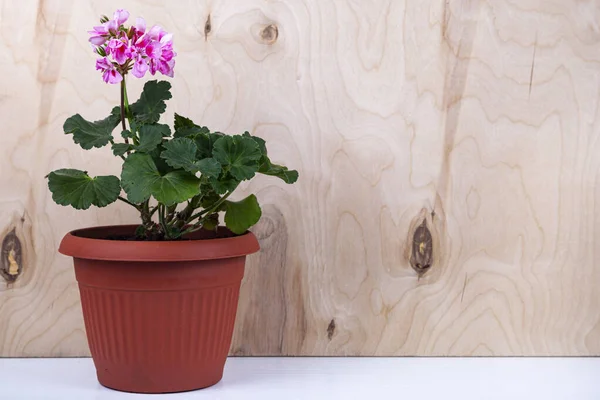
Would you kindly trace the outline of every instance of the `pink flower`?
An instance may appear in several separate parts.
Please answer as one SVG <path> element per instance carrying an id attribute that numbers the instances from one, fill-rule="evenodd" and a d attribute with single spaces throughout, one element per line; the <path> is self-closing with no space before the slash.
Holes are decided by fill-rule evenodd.
<path id="1" fill-rule="evenodd" d="M 103 74 L 103 79 L 106 83 L 115 84 L 120 82 L 123 80 L 123 76 L 119 73 L 113 63 L 109 61 L 107 57 L 103 57 L 96 61 L 96 70 L 101 70 Z"/>
<path id="2" fill-rule="evenodd" d="M 145 33 L 146 27 L 146 23 L 144 19 L 140 17 L 139 16 L 136 20 L 136 24 L 135 27 L 136 33 L 140 36 Z"/>
<path id="3" fill-rule="evenodd" d="M 104 44 L 110 37 L 117 35 L 119 28 L 129 17 L 129 12 L 123 9 L 119 9 L 113 14 L 113 19 L 106 22 L 99 26 L 96 26 L 90 31 L 87 32 L 92 35 L 89 40 L 93 45 L 100 46 Z"/>
<path id="4" fill-rule="evenodd" d="M 118 39 L 110 39 L 106 48 L 106 53 L 112 56 L 117 63 L 121 65 L 127 61 L 128 57 L 128 50 L 129 50 L 127 37 L 123 37 Z"/>
<path id="5" fill-rule="evenodd" d="M 152 40 L 148 34 L 145 34 L 139 38 L 136 42 L 133 47 L 137 53 L 143 56 L 151 58 L 156 58 L 160 56 L 160 44 L 157 40 Z"/>
<path id="6" fill-rule="evenodd" d="M 173 45 L 172 41 L 173 35 L 171 34 L 167 34 L 160 39 L 161 47 L 161 58 L 165 60 L 166 61 L 171 61 L 172 58 L 176 55 L 173 50 Z"/>
<path id="7" fill-rule="evenodd" d="M 139 37 L 130 49 L 130 56 L 135 62 L 133 74 L 137 77 L 143 77 L 149 68 L 151 75 L 155 75 L 157 71 L 165 75 L 172 77 L 175 62 L 172 58 L 176 55 L 173 50 L 173 35 L 166 32 L 159 26 L 153 26 L 150 30 Z M 145 25 L 139 29 L 145 29 Z"/>
<path id="8" fill-rule="evenodd" d="M 143 78 L 148 69 L 148 62 L 141 57 L 138 57 L 135 62 L 132 70 L 132 74 L 138 78 Z"/>
<path id="9" fill-rule="evenodd" d="M 129 17 L 129 12 L 123 9 L 120 9 L 116 10 L 113 16 L 113 20 L 116 21 L 117 25 L 120 26 L 124 23 L 126 22 Z"/>
<path id="10" fill-rule="evenodd" d="M 89 40 L 93 45 L 100 46 L 105 43 L 110 34 L 108 28 L 105 24 L 102 25 L 93 27 L 93 30 L 87 32 L 92 35 L 89 39 Z"/>
<path id="11" fill-rule="evenodd" d="M 162 37 L 168 33 L 162 29 L 163 28 L 158 25 L 156 25 L 152 27 L 148 33 L 151 39 L 156 40 L 161 40 Z"/>
<path id="12" fill-rule="evenodd" d="M 167 32 L 157 24 L 148 30 L 144 18 L 137 18 L 135 25 L 128 27 L 123 26 L 130 16 L 126 10 L 120 9 L 113 14 L 111 21 L 104 17 L 102 25 L 96 26 L 89 32 L 91 36 L 89 40 L 95 46 L 95 52 L 103 57 L 96 62 L 96 69 L 102 71 L 104 81 L 108 83 L 119 83 L 130 70 L 135 77 L 142 78 L 149 71 L 153 76 L 158 72 L 173 78 L 175 62 L 174 58 L 176 54 L 173 50 L 173 35 Z"/>
<path id="13" fill-rule="evenodd" d="M 150 71 L 153 76 L 157 71 L 162 73 L 162 74 L 170 77 L 174 77 L 174 68 L 175 60 L 166 61 L 161 59 L 156 60 L 150 60 Z"/>
<path id="14" fill-rule="evenodd" d="M 105 23 L 107 29 L 111 35 L 116 35 L 118 30 L 119 26 L 115 20 L 111 20 Z"/>
<path id="15" fill-rule="evenodd" d="M 175 63 L 174 57 L 176 54 L 173 50 L 173 35 L 166 32 L 159 26 L 153 26 L 146 36 L 150 38 L 151 42 L 146 46 L 146 53 L 150 58 L 149 62 L 150 72 L 153 76 L 157 71 L 167 76 L 171 77 L 175 76 L 173 71 Z"/>

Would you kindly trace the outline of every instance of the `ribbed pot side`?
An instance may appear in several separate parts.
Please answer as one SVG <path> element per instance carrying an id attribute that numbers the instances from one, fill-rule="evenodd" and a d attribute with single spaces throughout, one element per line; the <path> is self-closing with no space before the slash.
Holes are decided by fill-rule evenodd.
<path id="1" fill-rule="evenodd" d="M 76 277 L 78 281 L 88 342 L 100 384 L 121 391 L 144 393 L 162 393 L 186 391 L 208 387 L 220 381 L 231 342 L 246 256 L 259 250 L 258 242 L 252 233 L 224 239 L 189 240 L 173 242 L 148 242 L 101 240 L 109 235 L 132 231 L 134 225 L 85 229 L 69 233 L 62 241 L 59 252 L 73 257 Z"/>

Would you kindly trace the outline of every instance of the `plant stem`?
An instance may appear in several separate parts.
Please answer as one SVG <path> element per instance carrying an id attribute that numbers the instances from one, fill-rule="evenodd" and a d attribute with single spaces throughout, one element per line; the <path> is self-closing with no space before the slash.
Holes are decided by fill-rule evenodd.
<path id="1" fill-rule="evenodd" d="M 199 217 L 200 217 L 205 214 L 209 211 L 209 209 L 205 209 L 205 210 L 199 212 L 191 216 L 186 222 L 190 222 Z"/>
<path id="2" fill-rule="evenodd" d="M 205 214 L 214 212 L 214 210 L 218 209 L 219 206 L 223 204 L 226 199 L 233 193 L 233 190 L 228 192 L 216 202 L 214 203 L 212 207 L 206 209 L 191 216 L 186 222 L 188 222 L 188 223 L 192 221 L 196 218 L 200 217 Z"/>
<path id="3" fill-rule="evenodd" d="M 125 119 L 126 118 L 125 114 L 126 92 L 126 88 L 125 81 L 124 77 L 120 85 L 120 113 L 122 128 L 123 131 L 127 130 Z M 129 141 L 128 138 L 124 138 L 125 143 L 129 145 Z"/>
<path id="4" fill-rule="evenodd" d="M 140 209 L 142 222 L 142 224 L 148 232 L 149 231 L 153 228 L 152 214 L 149 210 L 149 200 L 146 200 L 145 202 L 140 205 Z"/>
<path id="5" fill-rule="evenodd" d="M 171 226 L 176 222 L 175 219 L 177 203 L 168 207 L 166 207 L 166 223 L 170 226 Z"/>
<path id="6" fill-rule="evenodd" d="M 231 195 L 236 188 L 228 192 L 216 202 L 214 203 L 212 207 L 206 209 L 190 217 L 187 222 L 191 221 L 197 217 L 204 215 L 206 215 L 204 218 L 200 219 L 193 225 L 189 228 L 182 232 L 181 235 L 182 236 L 186 234 L 194 232 L 202 228 L 203 223 L 205 222 L 206 218 L 216 211 L 227 199 Z"/>
<path id="7" fill-rule="evenodd" d="M 167 229 L 167 225 L 165 222 L 165 206 L 159 203 L 158 208 L 159 206 L 159 222 L 162 228 L 164 234 L 166 238 L 169 238 L 169 234 Z"/>
<path id="8" fill-rule="evenodd" d="M 136 210 L 140 211 L 140 207 L 137 205 L 129 201 L 121 196 L 118 196 L 118 200 L 120 200 L 130 205 L 136 209 Z"/>
<path id="9" fill-rule="evenodd" d="M 178 228 L 178 229 L 182 229 L 190 218 L 194 210 L 196 209 L 201 198 L 201 195 L 195 195 L 192 199 L 188 200 L 188 203 L 184 209 L 176 214 L 174 220 L 174 226 Z"/>
<path id="10" fill-rule="evenodd" d="M 132 119 L 133 119 L 129 105 L 127 90 L 125 85 L 123 85 L 123 102 L 125 114 L 129 123 L 129 125 L 133 138 L 134 144 L 139 144 L 137 139 L 137 135 L 134 128 Z"/>

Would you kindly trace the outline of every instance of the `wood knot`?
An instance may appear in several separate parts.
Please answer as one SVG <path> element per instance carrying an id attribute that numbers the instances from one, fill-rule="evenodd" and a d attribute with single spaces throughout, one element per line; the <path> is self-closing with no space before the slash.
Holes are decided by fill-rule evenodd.
<path id="1" fill-rule="evenodd" d="M 278 29 L 277 25 L 273 24 L 270 24 L 263 28 L 260 33 L 260 38 L 261 36 L 262 41 L 269 45 L 270 45 L 276 42 L 278 38 Z"/>
<path id="2" fill-rule="evenodd" d="M 206 41 L 210 33 L 212 28 L 211 21 L 211 16 L 209 13 L 204 27 L 205 41 Z"/>
<path id="3" fill-rule="evenodd" d="M 274 206 L 270 205 L 264 205 L 261 218 L 253 230 L 254 233 L 259 241 L 263 241 L 271 238 L 276 241 L 277 241 L 287 238 L 287 230 L 285 218 L 281 212 Z"/>
<path id="4" fill-rule="evenodd" d="M 20 241 L 17 236 L 14 229 L 9 233 L 7 234 L 2 243 L 0 255 L 0 274 L 7 282 L 11 283 L 15 281 L 22 272 L 22 247 Z"/>
<path id="5" fill-rule="evenodd" d="M 410 263 L 412 267 L 420 276 L 429 270 L 432 264 L 433 258 L 433 239 L 430 230 L 428 229 L 426 220 L 424 219 L 420 226 L 415 231 L 413 235 L 412 252 L 411 251 Z"/>
<path id="6" fill-rule="evenodd" d="M 335 321 L 336 320 L 332 319 L 329 324 L 327 328 L 327 336 L 329 341 L 331 341 L 334 335 L 336 327 Z"/>

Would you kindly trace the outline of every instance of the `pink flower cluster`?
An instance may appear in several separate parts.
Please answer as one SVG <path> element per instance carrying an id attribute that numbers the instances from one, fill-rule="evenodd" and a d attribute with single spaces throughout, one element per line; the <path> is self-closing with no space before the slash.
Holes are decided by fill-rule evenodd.
<path id="1" fill-rule="evenodd" d="M 148 70 L 153 76 L 157 71 L 172 78 L 176 54 L 173 50 L 173 35 L 166 32 L 160 26 L 156 25 L 146 32 L 146 24 L 144 18 L 137 18 L 136 24 L 128 29 L 123 26 L 129 17 L 129 12 L 119 9 L 114 14 L 112 19 L 106 18 L 104 23 L 99 26 L 95 26 L 89 33 L 91 36 L 89 40 L 95 47 L 96 52 L 103 57 L 96 61 L 96 69 L 102 71 L 103 80 L 108 83 L 115 84 L 122 81 L 124 75 L 130 70 L 135 77 L 142 78 Z"/>

